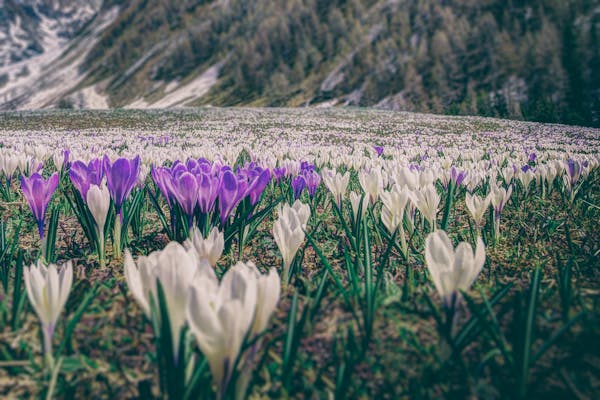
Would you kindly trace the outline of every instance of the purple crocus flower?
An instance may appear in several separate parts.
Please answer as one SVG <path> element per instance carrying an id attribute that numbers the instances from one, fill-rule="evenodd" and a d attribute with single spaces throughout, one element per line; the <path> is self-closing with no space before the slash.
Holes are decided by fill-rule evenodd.
<path id="1" fill-rule="evenodd" d="M 581 174 L 581 164 L 577 161 L 572 159 L 568 159 L 566 162 L 567 168 L 567 173 L 568 173 L 571 184 L 573 185 L 578 181 Z"/>
<path id="2" fill-rule="evenodd" d="M 278 184 L 286 175 L 286 171 L 287 172 L 285 167 L 280 167 L 282 168 L 274 168 L 273 171 L 273 175 Z"/>
<path id="3" fill-rule="evenodd" d="M 131 192 L 138 180 L 138 176 L 140 171 L 140 157 L 136 156 L 134 159 L 120 158 L 113 163 L 111 163 L 109 158 L 105 154 L 104 161 L 104 168 L 107 180 L 107 185 L 110 193 L 115 205 L 115 210 L 118 215 L 121 215 L 121 208 L 124 202 Z"/>
<path id="4" fill-rule="evenodd" d="M 90 185 L 100 185 L 104 175 L 103 164 L 103 160 L 98 158 L 89 161 L 87 165 L 81 161 L 75 161 L 71 166 L 69 172 L 69 176 L 73 184 L 85 202 Z"/>
<path id="5" fill-rule="evenodd" d="M 301 175 L 297 175 L 292 181 L 292 185 L 294 200 L 297 200 L 306 186 L 306 179 Z"/>
<path id="6" fill-rule="evenodd" d="M 177 177 L 172 179 L 173 190 L 173 194 L 178 203 L 188 218 L 188 223 L 191 228 L 195 208 L 198 201 L 198 196 L 199 192 L 198 187 L 198 183 L 196 177 L 189 172 L 185 172 Z"/>
<path id="7" fill-rule="evenodd" d="M 40 174 L 35 173 L 28 178 L 21 176 L 21 189 L 30 206 L 34 217 L 37 223 L 40 237 L 42 240 L 44 237 L 44 224 L 47 207 L 52 196 L 58 185 L 59 179 L 58 173 L 55 172 L 45 181 Z"/>
<path id="8" fill-rule="evenodd" d="M 219 188 L 219 178 L 215 176 L 208 174 L 200 173 L 197 177 L 199 192 L 198 196 L 198 200 L 199 208 L 202 213 L 206 214 L 212 211 L 215 202 L 218 194 Z"/>
<path id="9" fill-rule="evenodd" d="M 537 157 L 536 153 L 533 152 L 529 154 L 528 158 L 528 162 L 531 163 L 535 163 Z"/>
<path id="10" fill-rule="evenodd" d="M 304 176 L 306 181 L 306 185 L 310 196 L 312 198 L 316 195 L 316 191 L 321 181 L 321 179 L 320 175 L 313 170 L 309 171 L 305 171 Z"/>
<path id="11" fill-rule="evenodd" d="M 382 146 L 381 146 L 375 145 L 377 146 L 373 146 L 373 148 L 376 152 L 377 156 L 381 156 L 382 155 L 384 150 Z"/>
<path id="12" fill-rule="evenodd" d="M 248 189 L 248 191 L 250 198 L 250 203 L 253 207 L 259 200 L 265 188 L 271 179 L 271 175 L 269 169 L 264 169 L 259 175 L 254 178 Z"/>
<path id="13" fill-rule="evenodd" d="M 460 186 L 468 174 L 466 171 L 459 171 L 453 166 L 451 169 L 451 179 L 457 187 Z"/>
<path id="14" fill-rule="evenodd" d="M 171 170 L 167 167 L 151 167 L 151 177 L 166 200 L 168 207 L 172 209 L 172 201 L 171 178 Z"/>
<path id="15" fill-rule="evenodd" d="M 236 204 L 236 198 L 238 194 L 238 178 L 229 170 L 225 170 L 222 174 L 220 178 L 219 188 L 218 193 L 220 218 L 221 224 L 225 224 L 231 212 Z"/>

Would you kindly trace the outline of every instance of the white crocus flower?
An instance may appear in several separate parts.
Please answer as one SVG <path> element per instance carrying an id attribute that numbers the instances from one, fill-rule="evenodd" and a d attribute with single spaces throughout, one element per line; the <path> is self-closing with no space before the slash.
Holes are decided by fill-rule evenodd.
<path id="1" fill-rule="evenodd" d="M 364 170 L 359 173 L 359 182 L 363 190 L 369 197 L 371 204 L 374 204 L 378 198 L 379 194 L 383 187 L 383 179 L 381 171 L 377 168 L 374 168 L 368 171 Z"/>
<path id="2" fill-rule="evenodd" d="M 490 204 L 490 198 L 491 197 L 487 196 L 483 198 L 477 195 L 471 195 L 468 193 L 466 193 L 465 200 L 466 206 L 472 217 L 478 227 L 482 227 L 485 223 L 485 214 Z"/>
<path id="3" fill-rule="evenodd" d="M 24 277 L 27 294 L 30 302 L 41 322 L 44 342 L 44 353 L 51 356 L 52 340 L 56 324 L 59 316 L 67 300 L 72 285 L 73 277 L 73 270 L 71 260 L 62 265 L 59 272 L 58 267 L 54 264 L 50 264 L 46 266 L 39 260 L 36 265 L 32 265 L 24 268 Z"/>
<path id="4" fill-rule="evenodd" d="M 257 299 L 257 280 L 255 274 L 244 263 L 238 263 L 226 272 L 220 284 L 214 279 L 204 276 L 198 276 L 190 290 L 190 294 L 185 309 L 188 323 L 200 349 L 208 361 L 214 382 L 221 396 L 226 389 L 244 340 L 254 321 Z"/>
<path id="5" fill-rule="evenodd" d="M 441 198 L 436 189 L 432 184 L 431 184 L 413 192 L 414 198 L 414 204 L 423 216 L 430 224 L 432 228 L 432 231 L 435 230 L 436 224 L 436 216 Z"/>
<path id="6" fill-rule="evenodd" d="M 304 230 L 305 229 L 306 229 L 307 224 L 311 214 L 309 205 L 303 203 L 298 199 L 292 204 L 291 208 L 296 212 L 299 219 Z"/>
<path id="7" fill-rule="evenodd" d="M 152 301 L 156 309 L 159 310 L 156 281 L 160 282 L 164 295 L 170 323 L 174 354 L 176 358 L 179 352 L 179 343 L 181 331 L 185 324 L 185 308 L 189 293 L 189 287 L 196 273 L 200 270 L 212 270 L 206 261 L 199 261 L 193 249 L 187 250 L 177 242 L 170 242 L 163 250 L 154 252 L 146 257 L 140 256 L 136 265 L 127 250 L 125 256 L 125 276 L 130 289 L 146 315 L 150 317 Z"/>
<path id="8" fill-rule="evenodd" d="M 325 185 L 330 191 L 338 207 L 340 207 L 348 186 L 350 177 L 350 173 L 341 174 L 331 170 L 325 170 L 322 174 L 323 181 Z"/>
<path id="9" fill-rule="evenodd" d="M 285 281 L 287 281 L 290 267 L 297 252 L 305 237 L 304 228 L 303 224 L 299 217 L 299 213 L 293 208 L 286 205 L 280 208 L 279 217 L 275 222 L 273 226 L 273 232 L 274 238 L 282 256 L 283 260 L 283 276 Z"/>
<path id="10" fill-rule="evenodd" d="M 96 224 L 95 231 L 96 229 L 96 235 L 98 239 L 98 254 L 101 266 L 105 266 L 105 256 L 104 258 L 105 250 L 105 240 L 104 229 L 110 205 L 110 194 L 108 189 L 103 182 L 101 186 L 91 185 L 87 193 L 86 200 L 87 205 L 93 217 Z"/>
<path id="11" fill-rule="evenodd" d="M 369 200 L 369 196 L 363 196 L 353 191 L 349 195 L 352 210 L 355 222 L 358 218 L 359 209 L 361 202 L 362 198 L 361 218 L 365 216 L 368 210 Z"/>
<path id="12" fill-rule="evenodd" d="M 206 259 L 213 268 L 215 267 L 224 250 L 224 235 L 217 227 L 213 227 L 208 236 L 205 239 L 197 227 L 194 227 L 190 238 L 183 244 L 188 248 L 194 247 L 199 259 Z"/>
<path id="13" fill-rule="evenodd" d="M 383 192 L 380 197 L 383 204 L 381 211 L 381 217 L 382 221 L 390 233 L 393 233 L 403 222 L 405 209 L 408 203 L 413 197 L 412 192 L 405 186 L 400 190 L 396 184 L 392 190 Z"/>
<path id="14" fill-rule="evenodd" d="M 425 260 L 432 279 L 445 307 L 452 307 L 454 302 L 454 298 L 459 290 L 467 291 L 476 279 L 482 268 L 485 261 L 485 248 L 482 239 L 478 236 L 476 250 L 474 254 L 471 245 L 465 241 L 461 243 L 454 249 L 451 241 L 445 231 L 441 230 L 437 230 L 426 237 L 425 251 Z"/>

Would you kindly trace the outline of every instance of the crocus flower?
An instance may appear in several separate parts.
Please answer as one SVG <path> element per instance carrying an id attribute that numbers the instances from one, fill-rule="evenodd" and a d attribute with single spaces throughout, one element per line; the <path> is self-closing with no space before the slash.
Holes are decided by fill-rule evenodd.
<path id="1" fill-rule="evenodd" d="M 282 168 L 274 168 L 273 170 L 273 174 L 277 183 L 281 182 L 281 180 L 285 178 L 286 174 L 287 171 L 285 167 L 280 167 Z"/>
<path id="2" fill-rule="evenodd" d="M 383 178 L 381 172 L 378 168 L 374 168 L 370 170 L 363 170 L 359 172 L 358 176 L 360 184 L 363 190 L 369 197 L 371 204 L 373 204 L 377 201 L 379 194 L 383 187 Z"/>
<path id="3" fill-rule="evenodd" d="M 414 203 L 424 217 L 431 225 L 433 230 L 435 230 L 436 222 L 436 216 L 441 198 L 436 189 L 431 183 L 425 187 L 417 190 L 413 192 L 414 198 Z"/>
<path id="4" fill-rule="evenodd" d="M 59 178 L 58 173 L 54 172 L 46 181 L 37 173 L 35 173 L 28 178 L 21 176 L 21 188 L 25 197 L 29 204 L 38 226 L 38 231 L 41 239 L 44 239 L 44 224 L 46 211 L 51 198 L 58 185 Z"/>
<path id="5" fill-rule="evenodd" d="M 225 224 L 231 212 L 236 205 L 236 199 L 238 192 L 238 181 L 235 175 L 230 170 L 226 170 L 221 174 L 220 183 L 218 194 L 220 218 L 221 224 Z"/>
<path id="6" fill-rule="evenodd" d="M 302 175 L 297 175 L 292 181 L 292 185 L 294 201 L 300 198 L 302 192 L 306 186 L 306 180 Z"/>
<path id="7" fill-rule="evenodd" d="M 133 295 L 146 315 L 150 318 L 151 306 L 151 301 L 157 301 L 157 290 L 156 281 L 160 282 L 164 293 L 168 313 L 174 352 L 176 359 L 173 361 L 178 362 L 179 344 L 181 330 L 185 324 L 185 309 L 189 292 L 189 288 L 194 276 L 199 269 L 211 269 L 208 264 L 197 259 L 194 249 L 186 249 L 177 242 L 171 242 L 162 250 L 151 253 L 146 257 L 139 257 L 136 264 L 127 249 L 125 253 L 124 267 L 127 284 Z M 158 309 L 158 304 L 155 304 L 155 309 Z"/>
<path id="8" fill-rule="evenodd" d="M 459 171 L 453 166 L 451 169 L 450 179 L 457 187 L 461 185 L 468 174 L 468 172 L 464 171 Z"/>
<path id="9" fill-rule="evenodd" d="M 134 159 L 120 158 L 111 163 L 109 157 L 104 155 L 104 169 L 107 181 L 107 185 L 112 198 L 114 202 L 117 215 L 121 216 L 121 209 L 124 202 L 127 198 L 138 181 L 138 176 L 140 172 L 140 157 L 136 156 Z"/>
<path id="10" fill-rule="evenodd" d="M 396 184 L 391 191 L 385 191 L 380 195 L 383 205 L 381 211 L 381 217 L 382 221 L 390 233 L 393 233 L 396 229 L 402 225 L 404 218 L 404 213 L 407 205 L 413 198 L 412 192 L 405 186 L 400 190 Z"/>
<path id="11" fill-rule="evenodd" d="M 51 355 L 52 348 L 52 339 L 58 318 L 67 300 L 71 288 L 73 277 L 72 263 L 70 261 L 62 265 L 59 272 L 58 267 L 54 264 L 50 264 L 46 266 L 39 260 L 36 265 L 32 265 L 24 268 L 24 279 L 28 297 L 30 302 L 41 322 L 44 342 L 44 354 Z"/>
<path id="12" fill-rule="evenodd" d="M 259 200 L 265 188 L 270 181 L 271 177 L 269 169 L 264 169 L 266 170 L 261 171 L 259 175 L 254 178 L 250 184 L 247 190 L 250 198 L 250 203 L 253 207 Z"/>
<path id="13" fill-rule="evenodd" d="M 428 235 L 426 239 L 425 250 L 425 256 L 427 267 L 436 288 L 442 299 L 443 305 L 447 308 L 452 308 L 459 289 L 465 291 L 469 289 L 477 277 L 481 270 L 485 261 L 485 248 L 482 240 L 478 236 L 476 250 L 474 254 L 471 245 L 466 242 L 462 242 L 457 246 L 455 251 L 451 241 L 445 231 L 441 230 L 437 230 Z"/>
<path id="14" fill-rule="evenodd" d="M 219 188 L 219 178 L 213 175 L 206 174 L 201 172 L 197 177 L 198 183 L 198 202 L 199 208 L 202 213 L 206 214 L 212 211 L 215 202 L 218 194 Z"/>
<path id="15" fill-rule="evenodd" d="M 104 175 L 103 162 L 101 158 L 90 160 L 87 165 L 81 161 L 76 161 L 70 165 L 69 176 L 73 184 L 80 194 L 84 201 L 87 197 L 87 192 L 89 189 L 90 185 L 95 185 L 99 186 L 102 181 Z"/>
<path id="16" fill-rule="evenodd" d="M 199 259 L 205 259 L 214 268 L 224 249 L 224 236 L 222 232 L 217 229 L 217 227 L 213 227 L 208 236 L 205 238 L 197 227 L 194 227 L 190 236 L 190 238 L 185 244 L 188 248 L 192 247 L 194 248 Z"/>
<path id="17" fill-rule="evenodd" d="M 303 173 L 304 178 L 306 182 L 306 186 L 310 197 L 314 198 L 317 189 L 321 181 L 321 178 L 319 174 L 313 170 L 308 170 Z"/>
<path id="18" fill-rule="evenodd" d="M 475 223 L 478 227 L 482 227 L 485 223 L 485 214 L 489 206 L 491 200 L 489 195 L 483 198 L 479 196 L 466 193 L 465 200 L 466 206 L 472 217 Z"/>
<path id="19" fill-rule="evenodd" d="M 86 202 L 96 224 L 98 237 L 104 237 L 104 228 L 110 205 L 110 194 L 105 184 L 101 184 L 101 186 L 91 185 L 87 193 Z"/>
<path id="20" fill-rule="evenodd" d="M 362 198 L 361 218 L 365 216 L 368 210 L 369 198 L 368 196 L 362 196 L 356 192 L 352 191 L 349 195 L 351 205 L 354 218 L 357 222 L 359 209 L 361 202 Z"/>
<path id="21" fill-rule="evenodd" d="M 187 171 L 171 179 L 172 190 L 174 196 L 187 218 L 189 227 L 192 227 L 194 211 L 198 201 L 199 190 L 198 189 L 198 183 L 196 177 Z"/>
<path id="22" fill-rule="evenodd" d="M 273 233 L 275 241 L 282 255 L 283 261 L 283 277 L 286 282 L 289 277 L 289 269 L 297 252 L 305 237 L 302 223 L 296 210 L 285 203 L 279 214 L 279 218 L 275 222 L 273 226 Z"/>
<path id="23" fill-rule="evenodd" d="M 375 151 L 377 155 L 377 156 L 381 156 L 382 155 L 384 150 L 382 146 L 375 145 L 377 146 L 373 146 L 373 148 Z"/>
<path id="24" fill-rule="evenodd" d="M 245 338 L 254 322 L 257 303 L 257 280 L 255 275 L 244 263 L 238 263 L 226 272 L 220 284 L 214 273 L 198 275 L 189 291 L 189 298 L 185 309 L 189 326 L 201 351 L 208 361 L 214 383 L 217 388 L 218 398 L 222 398 L 227 388 Z"/>
<path id="25" fill-rule="evenodd" d="M 350 176 L 349 172 L 342 174 L 329 170 L 325 170 L 322 175 L 324 184 L 328 188 L 332 195 L 337 206 L 341 207 L 342 200 L 348 187 Z"/>

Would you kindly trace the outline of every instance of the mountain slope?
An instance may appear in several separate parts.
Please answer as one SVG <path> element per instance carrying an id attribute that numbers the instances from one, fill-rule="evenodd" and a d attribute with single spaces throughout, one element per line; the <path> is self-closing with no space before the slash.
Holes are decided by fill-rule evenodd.
<path id="1" fill-rule="evenodd" d="M 104 1 L 85 30 L 68 41 L 68 46 L 88 36 L 75 61 L 79 75 L 42 106 L 99 107 L 174 107 L 195 105 L 320 106 L 345 105 L 456 114 L 475 114 L 592 125 L 600 125 L 600 2 L 593 0 L 444 0 L 299 0 L 283 1 L 261 0 L 189 0 L 174 2 L 163 0 Z M 44 102 L 30 100 L 37 88 L 9 101 L 0 79 L 0 109 L 31 108 Z M 55 76 L 45 80 L 61 80 Z"/>

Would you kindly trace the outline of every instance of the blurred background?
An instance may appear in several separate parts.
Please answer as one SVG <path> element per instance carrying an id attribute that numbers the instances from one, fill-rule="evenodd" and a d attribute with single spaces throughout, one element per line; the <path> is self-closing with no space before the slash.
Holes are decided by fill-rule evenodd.
<path id="1" fill-rule="evenodd" d="M 600 1 L 594 0 L 189 0 L 174 1 L 160 0 L 0 0 L 0 110 L 55 108 L 153 108 L 195 106 L 241 106 L 314 107 L 353 106 L 444 114 L 489 116 L 600 127 Z"/>

